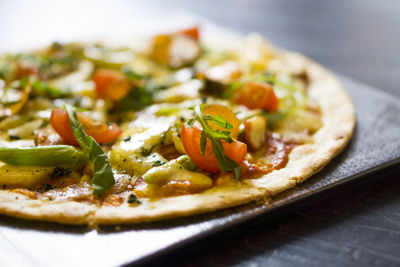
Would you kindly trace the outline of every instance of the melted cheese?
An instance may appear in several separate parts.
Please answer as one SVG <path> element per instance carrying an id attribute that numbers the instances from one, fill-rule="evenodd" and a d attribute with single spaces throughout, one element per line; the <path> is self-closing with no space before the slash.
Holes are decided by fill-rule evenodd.
<path id="1" fill-rule="evenodd" d="M 173 116 L 169 117 L 157 117 L 147 114 L 141 114 L 135 121 L 128 125 L 124 135 L 125 137 L 129 136 L 130 138 L 125 141 L 121 141 L 115 145 L 113 147 L 110 154 L 110 160 L 114 167 L 118 169 L 125 170 L 132 175 L 142 175 L 149 169 L 153 167 L 154 163 L 159 161 L 166 162 L 166 161 L 159 153 L 155 152 L 152 153 L 148 156 L 143 155 L 143 152 L 148 151 L 162 140 L 163 136 L 173 124 L 177 118 Z"/>

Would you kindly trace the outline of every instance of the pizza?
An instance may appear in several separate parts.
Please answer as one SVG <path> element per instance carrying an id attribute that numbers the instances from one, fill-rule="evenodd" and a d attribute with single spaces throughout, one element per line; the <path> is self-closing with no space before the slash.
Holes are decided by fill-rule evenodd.
<path id="1" fill-rule="evenodd" d="M 261 200 L 265 201 L 275 194 L 295 186 L 320 170 L 342 150 L 351 137 L 355 122 L 354 107 L 347 93 L 331 73 L 316 63 L 297 53 L 278 49 L 256 33 L 245 37 L 231 37 L 204 33 L 201 37 L 197 26 L 187 29 L 150 36 L 141 36 L 122 43 L 108 41 L 55 43 L 43 48 L 26 52 L 3 54 L 0 58 L 0 213 L 25 219 L 49 221 L 65 224 L 86 224 L 90 225 L 138 223 L 203 213 Z"/>

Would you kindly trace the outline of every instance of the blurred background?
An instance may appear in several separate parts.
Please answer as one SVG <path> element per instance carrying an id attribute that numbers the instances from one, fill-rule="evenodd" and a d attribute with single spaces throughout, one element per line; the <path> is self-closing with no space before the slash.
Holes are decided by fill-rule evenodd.
<path id="1" fill-rule="evenodd" d="M 167 1 L 146 0 L 142 1 L 107 1 L 103 0 L 93 1 L 46 1 L 0 0 L 0 49 L 20 49 L 32 45 L 42 44 L 54 40 L 64 40 L 107 35 L 127 35 L 148 28 L 148 25 L 158 25 L 162 30 L 166 21 L 183 14 L 192 13 L 244 34 L 254 31 L 260 32 L 272 42 L 280 46 L 301 52 L 333 70 L 399 95 L 400 59 L 400 2 L 396 0 L 379 1 L 375 0 L 324 0 L 320 1 L 316 0 L 246 0 L 214 1 L 210 0 L 196 1 L 173 0 Z"/>

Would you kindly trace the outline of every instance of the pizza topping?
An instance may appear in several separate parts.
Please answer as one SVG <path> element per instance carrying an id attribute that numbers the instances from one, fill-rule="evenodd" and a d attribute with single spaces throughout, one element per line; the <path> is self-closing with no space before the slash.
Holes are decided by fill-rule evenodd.
<path id="1" fill-rule="evenodd" d="M 266 131 L 266 144 L 254 153 L 247 155 L 241 166 L 242 168 L 241 177 L 248 178 L 256 178 L 262 176 L 271 172 L 285 167 L 289 159 L 289 155 L 293 148 L 299 144 L 291 141 L 284 140 L 277 135 Z"/>
<path id="2" fill-rule="evenodd" d="M 78 143 L 88 156 L 89 160 L 93 162 L 94 168 L 94 174 L 91 181 L 93 188 L 93 193 L 96 195 L 101 195 L 115 183 L 111 165 L 107 156 L 100 146 L 95 140 L 94 138 L 86 134 L 83 128 L 83 126 L 79 121 L 75 110 L 72 106 L 67 106 L 66 109 L 69 117 L 71 130 Z"/>
<path id="3" fill-rule="evenodd" d="M 16 148 L 0 147 L 0 161 L 12 165 L 39 166 L 52 166 L 61 165 L 72 166 L 78 168 L 83 166 L 87 161 L 87 157 L 80 151 L 73 146 L 61 145 L 55 146 L 44 146 L 34 147 Z"/>
<path id="4" fill-rule="evenodd" d="M 266 137 L 266 126 L 267 126 L 265 117 L 259 115 L 253 117 L 249 119 L 244 122 L 245 132 L 245 139 L 252 149 L 256 150 L 260 148 L 265 143 Z"/>
<path id="5" fill-rule="evenodd" d="M 137 197 L 135 194 L 131 193 L 128 198 L 127 201 L 127 203 L 132 204 L 141 204 L 141 202 Z"/>
<path id="6" fill-rule="evenodd" d="M 51 127 L 48 127 L 44 128 L 38 129 L 34 131 L 34 142 L 36 146 L 41 146 L 56 145 L 60 145 L 64 143 L 64 141 L 56 131 Z"/>
<path id="7" fill-rule="evenodd" d="M 131 90 L 120 99 L 116 106 L 115 111 L 120 112 L 129 111 L 133 110 L 136 111 L 141 109 L 152 104 L 154 100 L 153 99 L 154 92 L 157 88 L 153 81 L 148 79 L 148 77 L 138 74 L 128 69 L 123 71 L 126 78 L 130 81 L 130 83 L 136 85 Z"/>
<path id="8" fill-rule="evenodd" d="M 200 47 L 198 41 L 194 38 L 191 37 L 195 35 L 195 31 L 190 32 L 182 32 L 164 35 L 158 35 L 153 38 L 153 46 L 150 52 L 150 57 L 156 62 L 161 65 L 168 66 L 172 68 L 179 68 L 191 64 L 200 54 Z"/>
<path id="9" fill-rule="evenodd" d="M 228 107 L 220 104 L 211 104 L 203 107 L 202 111 L 204 115 L 219 116 L 226 120 L 230 125 L 231 123 L 232 127 L 227 128 L 226 124 L 222 126 L 212 120 L 208 121 L 210 122 L 210 126 L 213 130 L 224 131 L 229 132 L 230 137 L 235 138 L 237 139 L 239 135 L 239 129 L 240 123 L 235 114 Z"/>
<path id="10" fill-rule="evenodd" d="M 185 29 L 184 29 L 178 32 L 179 34 L 183 34 L 188 36 L 196 40 L 199 40 L 199 36 L 200 36 L 199 32 L 199 28 L 196 26 L 192 27 L 189 28 Z"/>
<path id="11" fill-rule="evenodd" d="M 92 137 L 99 143 L 104 143 L 112 141 L 120 135 L 122 131 L 117 125 L 113 124 L 109 125 L 102 123 L 96 122 L 89 116 L 83 113 L 77 113 L 78 120 L 83 126 L 85 133 Z M 54 129 L 63 139 L 67 144 L 74 145 L 78 144 L 79 142 L 76 137 L 73 133 L 73 129 L 71 129 L 70 118 L 67 113 L 64 109 L 53 109 L 51 115 L 50 121 Z"/>
<path id="12" fill-rule="evenodd" d="M 111 68 L 113 69 L 122 67 L 124 64 L 128 63 L 132 60 L 134 56 L 132 51 L 128 48 L 122 47 L 116 48 L 112 47 L 108 48 L 100 45 L 89 45 L 84 49 L 83 53 L 83 57 L 95 63 L 97 67 L 104 68 Z"/>
<path id="13" fill-rule="evenodd" d="M 118 101 L 127 95 L 127 93 L 131 90 L 132 86 L 129 80 L 125 77 L 123 73 L 115 70 L 105 69 L 98 69 L 94 74 L 93 79 L 96 85 L 96 92 L 98 97 L 108 99 L 115 101 Z"/>
<path id="14" fill-rule="evenodd" d="M 151 169 L 142 176 L 145 183 L 135 187 L 135 192 L 141 196 L 152 197 L 150 198 L 187 194 L 200 192 L 212 187 L 213 181 L 208 175 L 198 172 L 191 171 L 186 168 L 177 160 L 171 160 L 166 164 Z"/>
<path id="15" fill-rule="evenodd" d="M 234 128 L 233 125 L 219 115 L 212 116 L 203 114 L 202 109 L 199 105 L 194 108 L 195 115 L 194 119 L 189 120 L 188 124 L 182 126 L 182 141 L 186 151 L 191 160 L 201 168 L 214 173 L 230 171 L 234 171 L 237 178 L 238 178 L 240 172 L 240 168 L 239 164 L 242 162 L 247 151 L 247 148 L 245 144 L 235 140 L 230 137 L 230 130 Z M 214 130 L 209 123 L 213 124 L 224 129 L 222 132 L 218 129 Z M 197 121 L 199 125 L 195 124 Z"/>
<path id="16" fill-rule="evenodd" d="M 31 91 L 31 81 L 28 79 L 24 79 L 17 81 L 13 82 L 10 86 L 5 86 L 0 79 L 0 118 L 6 117 L 18 113 L 22 109 L 27 102 Z"/>
<path id="17" fill-rule="evenodd" d="M 65 176 L 70 174 L 72 170 L 64 168 L 60 166 L 58 166 L 53 169 L 53 173 L 49 176 L 54 179 L 57 178 Z"/>
<path id="18" fill-rule="evenodd" d="M 205 73 L 207 79 L 221 84 L 226 85 L 233 81 L 234 80 L 240 78 L 241 74 L 241 71 L 238 65 L 238 64 L 233 61 L 227 61 L 219 65 L 214 66 L 206 70 Z"/>
<path id="19" fill-rule="evenodd" d="M 198 167 L 187 155 L 183 155 L 177 158 L 177 162 L 187 169 L 191 171 L 195 171 Z"/>
<path id="20" fill-rule="evenodd" d="M 279 104 L 279 100 L 275 94 L 274 91 L 270 85 L 266 83 L 250 82 L 245 85 L 239 92 L 238 103 L 247 107 L 250 109 L 262 109 L 270 111 L 277 111 Z"/>
<path id="21" fill-rule="evenodd" d="M 47 178 L 49 177 L 53 170 L 53 168 L 48 166 L 28 166 L 20 165 L 22 166 L 3 164 L 0 167 L 0 184 L 7 185 L 14 185 L 31 186 L 39 184 Z"/>

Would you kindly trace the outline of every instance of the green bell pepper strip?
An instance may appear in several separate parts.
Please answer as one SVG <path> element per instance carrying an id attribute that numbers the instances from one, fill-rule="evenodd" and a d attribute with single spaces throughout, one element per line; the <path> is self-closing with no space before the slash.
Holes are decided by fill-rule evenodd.
<path id="1" fill-rule="evenodd" d="M 58 145 L 54 146 L 42 146 L 34 147 L 16 148 L 0 147 L 0 161 L 10 165 L 38 166 L 70 166 L 78 169 L 82 167 L 88 160 L 87 156 L 80 151 L 76 148 L 72 146 L 64 145 Z"/>

